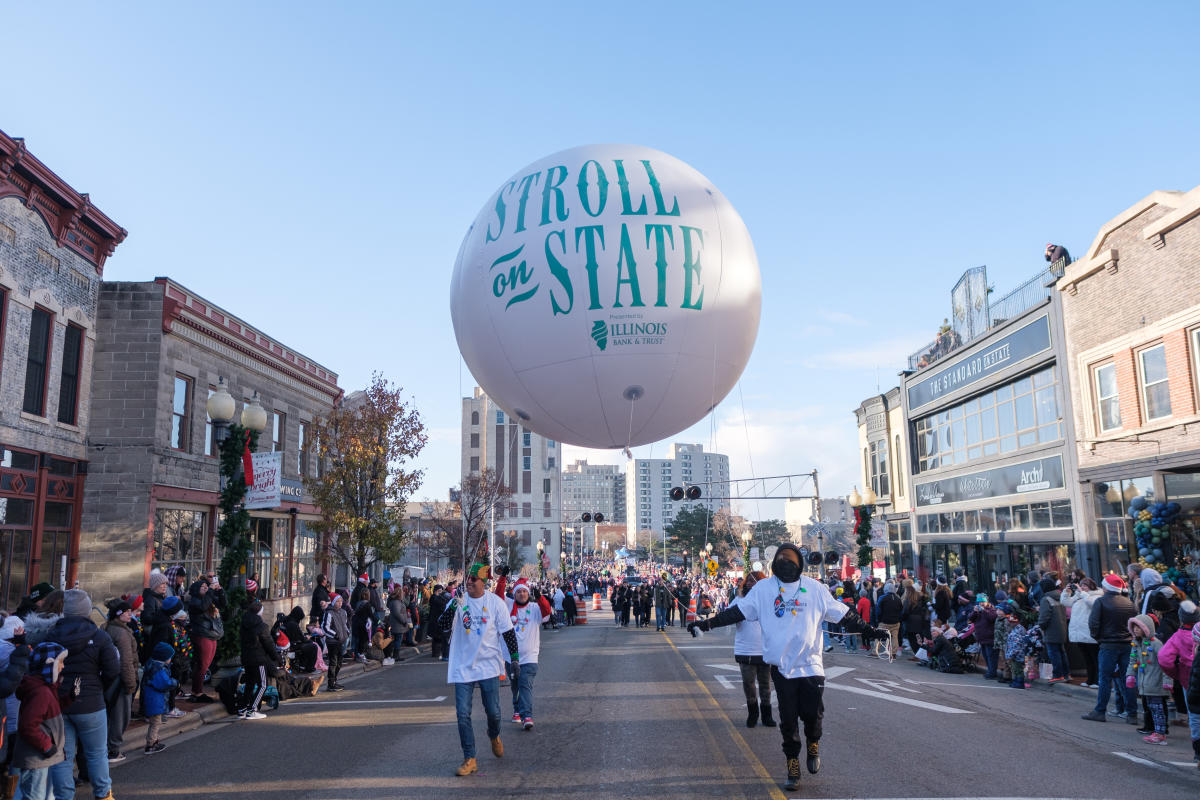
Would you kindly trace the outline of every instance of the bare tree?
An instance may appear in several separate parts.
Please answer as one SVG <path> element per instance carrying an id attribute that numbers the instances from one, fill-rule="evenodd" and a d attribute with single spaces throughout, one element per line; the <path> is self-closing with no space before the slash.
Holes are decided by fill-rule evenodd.
<path id="1" fill-rule="evenodd" d="M 509 500 L 513 493 L 494 470 L 485 469 L 482 473 L 464 478 L 456 492 L 457 502 L 435 504 L 432 522 L 438 533 L 431 545 L 431 552 L 449 559 L 451 565 L 461 569 L 465 558 L 469 560 L 486 551 L 489 528 L 493 509 L 498 522 L 510 511 Z"/>

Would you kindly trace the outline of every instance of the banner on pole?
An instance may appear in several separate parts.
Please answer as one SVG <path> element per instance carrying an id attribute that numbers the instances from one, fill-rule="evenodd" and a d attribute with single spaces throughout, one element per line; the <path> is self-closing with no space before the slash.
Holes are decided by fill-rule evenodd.
<path id="1" fill-rule="evenodd" d="M 248 488 L 244 504 L 246 509 L 277 508 L 281 502 L 282 451 L 266 453 L 253 453 L 253 482 Z"/>

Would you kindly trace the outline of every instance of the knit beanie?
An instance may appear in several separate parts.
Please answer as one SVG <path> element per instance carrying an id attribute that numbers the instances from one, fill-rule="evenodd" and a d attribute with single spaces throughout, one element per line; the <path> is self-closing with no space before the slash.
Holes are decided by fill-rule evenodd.
<path id="1" fill-rule="evenodd" d="M 173 614 L 181 607 L 182 603 L 179 597 L 172 595 L 163 599 L 162 604 L 162 610 L 169 615 Z"/>
<path id="2" fill-rule="evenodd" d="M 163 662 L 168 662 L 172 660 L 175 652 L 173 647 L 166 642 L 159 642 L 153 648 L 151 652 L 151 659 Z"/>
<path id="3" fill-rule="evenodd" d="M 1140 578 L 1143 585 L 1143 589 L 1147 590 L 1162 583 L 1161 575 L 1155 570 L 1151 568 L 1144 568 L 1140 574 Z"/>
<path id="4" fill-rule="evenodd" d="M 157 569 L 151 571 L 148 582 L 148 588 L 154 590 L 158 587 L 167 583 L 168 581 L 165 575 Z"/>
<path id="5" fill-rule="evenodd" d="M 84 590 L 74 589 L 70 589 L 65 592 L 63 614 L 67 617 L 85 617 L 89 615 L 92 609 L 92 604 L 90 596 Z"/>
<path id="6" fill-rule="evenodd" d="M 15 615 L 9 615 L 0 626 L 0 640 L 6 641 L 10 641 L 15 634 L 18 627 L 23 627 L 23 621 Z"/>
<path id="7" fill-rule="evenodd" d="M 1188 600 L 1184 600 L 1179 607 L 1179 617 L 1181 625 L 1194 625 L 1200 621 L 1200 609 L 1195 602 Z"/>
<path id="8" fill-rule="evenodd" d="M 1102 588 L 1108 592 L 1118 593 L 1125 590 L 1126 586 L 1125 581 L 1119 576 L 1115 574 L 1107 574 L 1102 581 Z"/>
<path id="9" fill-rule="evenodd" d="M 66 648 L 54 642 L 45 641 L 36 645 L 33 649 L 30 661 L 30 672 L 41 675 L 47 684 L 53 684 L 57 676 L 61 671 L 67 652 Z"/>

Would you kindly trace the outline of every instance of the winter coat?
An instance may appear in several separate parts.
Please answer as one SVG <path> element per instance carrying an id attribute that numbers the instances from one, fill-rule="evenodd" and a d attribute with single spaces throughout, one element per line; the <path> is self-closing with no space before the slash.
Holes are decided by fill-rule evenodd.
<path id="1" fill-rule="evenodd" d="M 1153 614 L 1159 621 L 1157 626 L 1158 638 L 1165 642 L 1179 629 L 1180 625 L 1178 610 L 1180 603 L 1172 586 L 1166 585 L 1154 586 L 1142 599 L 1142 613 Z"/>
<path id="2" fill-rule="evenodd" d="M 112 682 L 120 679 L 120 656 L 110 636 L 94 624 L 89 618 L 72 616 L 61 619 L 50 632 L 48 640 L 58 643 L 68 650 L 61 677 L 63 684 L 70 686 L 77 677 L 81 679 L 80 695 L 63 712 L 69 716 L 92 713 L 106 708 L 105 690 Z"/>
<path id="3" fill-rule="evenodd" d="M 1173 679 L 1177 685 L 1184 687 L 1189 685 L 1193 668 L 1193 663 L 1195 644 L 1191 627 L 1178 629 L 1158 651 L 1158 662 L 1164 673 Z M 1199 707 L 1189 703 L 1189 708 L 1195 708 Z"/>
<path id="4" fill-rule="evenodd" d="M 266 622 L 255 612 L 247 610 L 242 617 L 240 633 L 241 659 L 242 667 L 249 671 L 260 666 L 274 668 L 280 664 L 280 657 Z"/>
<path id="5" fill-rule="evenodd" d="M 215 598 L 211 588 L 203 594 L 200 592 L 202 581 L 197 580 L 189 587 L 186 608 L 189 618 L 190 630 L 198 635 L 203 626 L 202 620 L 209 614 L 209 610 L 213 607 Z"/>
<path id="6" fill-rule="evenodd" d="M 1096 643 L 1089 629 L 1090 616 L 1093 604 L 1104 592 L 1100 589 L 1089 591 L 1080 589 L 1071 594 L 1064 592 L 1061 597 L 1061 601 L 1064 607 L 1069 609 L 1068 634 L 1069 641 L 1076 643 Z"/>
<path id="7" fill-rule="evenodd" d="M 16 690 L 28 670 L 31 651 L 27 644 L 14 645 L 11 640 L 0 640 L 0 696 L 4 699 L 6 716 L 4 732 L 11 735 L 16 732 L 17 728 L 20 702 L 16 695 Z"/>
<path id="8" fill-rule="evenodd" d="M 1128 622 L 1136 613 L 1132 600 L 1127 596 L 1117 593 L 1102 590 L 1102 595 L 1094 600 L 1089 617 L 1089 632 L 1092 638 L 1102 646 L 1129 645 L 1133 639 L 1127 628 Z"/>
<path id="9" fill-rule="evenodd" d="M 1067 639 L 1067 621 L 1064 608 L 1060 600 L 1062 591 L 1056 589 L 1044 593 L 1039 602 L 1039 612 L 1037 624 L 1044 631 L 1044 639 L 1047 644 L 1064 644 Z"/>
<path id="10" fill-rule="evenodd" d="M 381 614 L 384 612 L 385 608 L 383 596 L 377 586 L 369 589 L 369 602 L 371 607 L 374 612 Z"/>
<path id="11" fill-rule="evenodd" d="M 1190 676 L 1189 681 L 1185 689 L 1186 693 L 1185 697 L 1188 708 L 1193 709 L 1200 709 L 1200 668 L 1196 668 L 1194 661 Z M 1193 636 L 1193 655 L 1195 658 L 1196 650 L 1196 640 Z"/>
<path id="12" fill-rule="evenodd" d="M 411 618 L 408 612 L 407 607 L 403 600 L 398 597 L 394 597 L 388 600 L 387 606 L 389 614 L 388 623 L 393 636 L 398 636 L 406 632 L 412 627 L 411 622 Z"/>
<path id="13" fill-rule="evenodd" d="M 893 592 L 886 592 L 879 601 L 878 608 L 878 622 L 881 624 L 894 625 L 900 623 L 903 613 L 903 603 L 897 595 Z"/>
<path id="14" fill-rule="evenodd" d="M 146 716 L 152 716 L 166 713 L 168 708 L 167 693 L 178 686 L 178 682 L 172 678 L 169 666 L 161 661 L 150 659 L 144 668 L 143 683 L 143 695 Z"/>
<path id="15" fill-rule="evenodd" d="M 13 765 L 20 769 L 40 769 L 62 762 L 64 758 L 65 723 L 57 692 L 58 684 L 48 684 L 39 672 L 26 674 L 15 692 L 21 704 L 17 736 L 13 754 Z"/>
<path id="16" fill-rule="evenodd" d="M 1030 651 L 1030 642 L 1025 628 L 1018 624 L 1009 627 L 1005 644 L 1005 657 L 1010 661 L 1022 661 Z"/>
<path id="17" fill-rule="evenodd" d="M 975 625 L 974 636 L 977 642 L 989 644 L 993 642 L 997 617 L 997 612 L 995 607 L 988 605 L 978 605 L 969 616 L 969 621 Z"/>
<path id="18" fill-rule="evenodd" d="M 928 615 L 927 601 L 925 597 L 919 593 L 914 593 L 912 598 L 905 600 L 904 619 L 907 633 L 927 636 L 930 630 Z"/>
<path id="19" fill-rule="evenodd" d="M 313 589 L 310 613 L 310 619 L 317 620 L 321 619 L 323 612 L 321 602 L 329 603 L 331 596 L 328 588 L 319 584 Z"/>
<path id="20" fill-rule="evenodd" d="M 37 613 L 32 613 L 22 619 L 26 632 L 26 644 L 31 648 L 47 640 L 49 632 L 62 618 L 62 614 L 54 614 L 48 615 Z"/>
<path id="21" fill-rule="evenodd" d="M 938 619 L 943 622 L 947 622 L 952 619 L 953 607 L 953 597 L 948 587 L 943 584 L 939 584 L 935 590 L 933 599 L 934 611 Z"/>
<path id="22" fill-rule="evenodd" d="M 170 618 L 162 609 L 162 597 L 148 588 L 143 590 L 143 607 L 140 619 L 143 630 L 143 644 L 144 652 L 148 654 L 159 643 L 173 644 L 173 632 Z"/>
<path id="23" fill-rule="evenodd" d="M 132 694 L 137 688 L 138 673 L 140 668 L 135 640 L 128 626 L 119 619 L 112 619 L 106 625 L 104 630 L 111 638 L 120 658 L 120 677 L 126 694 Z"/>
<path id="24" fill-rule="evenodd" d="M 1009 625 L 1007 617 L 998 613 L 994 625 L 993 646 L 997 651 L 1003 655 L 1006 649 L 1007 638 L 1009 630 Z"/>
<path id="25" fill-rule="evenodd" d="M 329 606 L 325 611 L 322 620 L 322 626 L 328 640 L 335 642 L 339 648 L 349 639 L 349 620 L 344 607 Z"/>
<path id="26" fill-rule="evenodd" d="M 1137 694 L 1144 696 L 1165 696 L 1169 694 L 1163 687 L 1164 673 L 1158 662 L 1158 654 L 1163 645 L 1154 637 L 1145 637 L 1140 642 L 1133 641 L 1127 675 L 1136 677 Z"/>
<path id="27" fill-rule="evenodd" d="M 430 613 L 429 618 L 432 622 L 436 622 L 440 618 L 447 607 L 450 599 L 449 595 L 443 591 L 432 595 L 430 599 Z M 431 638 L 436 638 L 440 640 L 445 637 L 443 631 L 436 625 L 431 624 L 429 630 Z"/>

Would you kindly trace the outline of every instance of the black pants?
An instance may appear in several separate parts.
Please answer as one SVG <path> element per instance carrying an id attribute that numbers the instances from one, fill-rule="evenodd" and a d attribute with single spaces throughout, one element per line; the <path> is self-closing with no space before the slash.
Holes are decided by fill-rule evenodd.
<path id="1" fill-rule="evenodd" d="M 742 680 L 742 684 L 748 708 L 760 707 L 763 719 L 771 718 L 771 711 L 770 698 L 771 694 L 770 665 L 760 662 L 758 663 L 739 663 Z"/>
<path id="2" fill-rule="evenodd" d="M 1095 643 L 1077 643 L 1085 664 L 1086 674 L 1085 682 L 1090 685 L 1098 685 L 1098 655 L 1099 645 Z"/>
<path id="3" fill-rule="evenodd" d="M 430 654 L 432 658 L 438 658 L 443 655 L 448 656 L 449 643 L 441 633 L 431 635 L 431 652 Z"/>
<path id="4" fill-rule="evenodd" d="M 332 687 L 337 683 L 337 679 L 341 669 L 343 657 L 342 650 L 342 643 L 335 640 L 330 640 L 328 644 L 326 658 L 327 669 L 326 682 L 327 687 Z"/>
<path id="5" fill-rule="evenodd" d="M 824 676 L 788 678 L 783 677 L 776 666 L 771 666 L 771 674 L 779 707 L 779 725 L 783 740 L 782 747 L 786 758 L 798 757 L 804 749 L 804 741 L 813 742 L 819 741 L 822 734 Z M 804 740 L 800 738 L 799 722 L 803 723 Z"/>

